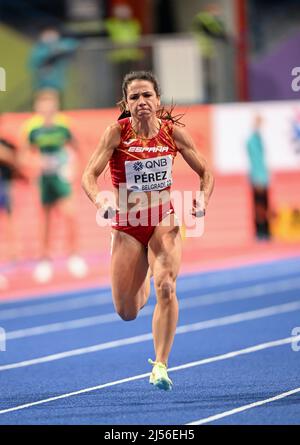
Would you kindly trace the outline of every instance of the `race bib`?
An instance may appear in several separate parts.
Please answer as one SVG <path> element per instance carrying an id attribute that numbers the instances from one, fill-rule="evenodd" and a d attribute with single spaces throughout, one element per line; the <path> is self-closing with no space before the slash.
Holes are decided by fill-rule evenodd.
<path id="1" fill-rule="evenodd" d="M 172 156 L 170 155 L 159 157 L 129 161 L 125 161 L 125 168 L 127 189 L 131 191 L 140 192 L 144 192 L 158 190 L 162 190 L 172 185 Z"/>

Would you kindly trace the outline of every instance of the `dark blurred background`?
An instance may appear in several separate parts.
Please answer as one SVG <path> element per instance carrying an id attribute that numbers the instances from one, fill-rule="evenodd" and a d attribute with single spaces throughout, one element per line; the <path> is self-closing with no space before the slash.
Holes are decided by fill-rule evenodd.
<path id="1" fill-rule="evenodd" d="M 291 70 L 300 56 L 300 9 L 298 0 L 216 0 L 212 1 L 198 0 L 131 0 L 125 1 L 113 0 L 0 0 L 0 66 L 5 67 L 7 76 L 7 93 L 1 96 L 0 111 L 20 111 L 30 109 L 33 85 L 33 69 L 30 65 L 30 56 L 43 30 L 48 27 L 56 28 L 64 39 L 76 39 L 77 44 L 76 51 L 64 61 L 65 67 L 64 109 L 113 107 L 116 99 L 120 95 L 119 75 L 123 68 L 153 69 L 160 76 L 166 101 L 170 101 L 174 95 L 173 83 L 176 83 L 176 101 L 183 103 L 214 103 L 238 101 L 297 99 L 290 87 Z M 126 4 L 130 10 L 130 17 L 139 23 L 140 28 L 134 37 L 107 25 L 108 19 L 114 16 L 115 8 Z M 111 57 L 111 53 L 120 45 L 134 46 L 140 48 L 140 54 L 125 60 Z M 208 13 L 214 18 L 209 24 L 198 13 Z M 220 25 L 220 33 L 214 25 L 213 20 L 217 20 Z M 211 48 L 206 48 L 205 40 L 212 40 Z"/>

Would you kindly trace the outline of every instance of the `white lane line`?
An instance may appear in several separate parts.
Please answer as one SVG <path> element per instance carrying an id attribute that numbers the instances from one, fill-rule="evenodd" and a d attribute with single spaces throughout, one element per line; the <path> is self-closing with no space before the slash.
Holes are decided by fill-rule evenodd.
<path id="1" fill-rule="evenodd" d="M 26 306 L 12 309 L 8 309 L 0 311 L 0 320 L 6 320 L 39 315 L 65 311 L 88 307 L 95 306 L 99 306 L 113 302 L 112 301 L 111 294 L 110 292 L 102 293 L 102 295 L 99 291 L 99 294 L 92 296 L 84 296 L 76 298 L 71 298 L 71 299 L 58 302 L 44 303 L 39 304 L 30 306 Z"/>
<path id="2" fill-rule="evenodd" d="M 177 366 L 169 368 L 168 371 L 173 372 L 224 360 L 251 353 L 275 347 L 281 346 L 300 341 L 300 334 L 299 336 L 289 337 L 259 344 L 249 347 L 223 354 L 187 363 Z M 125 383 L 142 379 L 148 377 L 151 373 L 145 373 L 134 376 L 87 388 L 53 397 L 8 408 L 0 410 L 0 414 L 3 414 L 11 412 L 54 401 L 102 389 Z"/>
<path id="3" fill-rule="evenodd" d="M 182 285 L 185 288 L 185 280 L 188 279 L 188 285 L 193 286 L 193 283 L 208 286 L 224 285 L 245 282 L 243 281 L 256 282 L 260 278 L 268 278 L 277 277 L 287 274 L 300 272 L 300 257 L 299 261 L 294 264 L 287 264 L 281 265 L 277 264 L 271 265 L 269 263 L 265 264 L 260 264 L 258 268 L 251 267 L 251 269 L 238 267 L 235 267 L 225 271 L 210 272 L 208 276 L 195 275 L 183 277 L 179 277 L 178 282 L 178 286 Z"/>
<path id="4" fill-rule="evenodd" d="M 260 297 L 261 296 L 271 295 L 296 289 L 300 289 L 300 277 L 289 281 L 284 280 L 274 283 L 266 285 L 257 285 L 225 291 L 216 292 L 212 293 L 183 299 L 179 301 L 180 310 L 196 307 L 227 302 Z M 120 322 L 120 317 L 115 313 L 109 313 L 107 314 L 71 320 L 44 325 L 35 326 L 28 328 L 6 332 L 6 340 L 14 340 L 27 337 L 59 332 L 67 330 L 83 328 L 99 325 L 112 322 Z M 152 315 L 154 307 L 149 305 L 142 310 L 139 315 L 140 317 Z"/>
<path id="5" fill-rule="evenodd" d="M 93 296 L 85 296 L 59 302 L 49 303 L 45 303 L 0 311 L 0 319 L 5 320 L 53 313 L 94 306 L 99 306 L 112 303 L 112 299 L 110 291 L 105 293 Z M 209 292 L 200 296 L 194 297 L 194 301 L 203 302 L 198 305 L 205 305 L 228 301 L 260 296 L 266 294 L 295 289 L 300 283 L 300 279 L 296 277 L 269 283 L 263 283 L 250 286 L 244 286 L 230 290 Z M 187 286 L 184 290 L 177 292 L 183 295 L 194 289 L 198 289 L 203 284 L 198 282 L 191 286 Z M 192 298 L 183 298 L 181 301 L 182 307 L 193 307 Z M 50 332 L 56 332 L 50 327 Z M 95 319 L 92 316 L 91 320 Z"/>
<path id="6" fill-rule="evenodd" d="M 260 406 L 276 401 L 300 392 L 300 387 L 294 389 L 277 395 L 266 399 L 255 402 L 221 413 L 191 422 L 185 425 L 201 425 L 213 422 L 222 418 L 226 417 Z"/>
<path id="7" fill-rule="evenodd" d="M 6 332 L 6 340 L 14 340 L 34 336 L 59 332 L 69 330 L 83 328 L 112 322 L 116 322 L 120 320 L 120 318 L 115 312 L 107 314 L 79 319 L 62 322 L 52 323 L 52 324 L 36 326 L 24 329 Z"/>
<path id="8" fill-rule="evenodd" d="M 263 318 L 271 316 L 295 311 L 300 310 L 300 302 L 297 301 L 292 302 L 280 305 L 267 307 L 262 309 L 245 312 L 210 320 L 204 321 L 199 322 L 188 325 L 180 326 L 176 329 L 176 334 L 180 334 L 185 333 L 227 325 Z"/>
<path id="9" fill-rule="evenodd" d="M 232 315 L 177 327 L 176 331 L 176 335 L 188 333 L 216 327 L 228 325 L 275 315 L 300 310 L 300 301 L 296 301 L 285 304 L 267 307 L 262 309 L 234 314 Z M 89 346 L 40 357 L 34 359 L 17 362 L 0 366 L 0 371 L 4 371 L 12 369 L 20 368 L 48 362 L 64 359 L 68 357 L 78 356 L 83 354 L 92 353 L 100 351 L 138 343 L 152 340 L 152 333 L 148 333 L 140 335 L 121 339 Z"/>
<path id="10" fill-rule="evenodd" d="M 180 304 L 185 308 L 201 305 L 202 306 L 214 304 L 216 303 L 234 301 L 246 299 L 255 298 L 266 295 L 272 295 L 292 290 L 300 289 L 300 278 L 296 277 L 297 278 L 286 280 L 279 280 L 273 283 L 267 283 L 241 287 L 223 291 L 214 292 L 180 300 Z"/>
<path id="11" fill-rule="evenodd" d="M 149 376 L 151 374 L 146 372 L 145 374 L 141 374 L 130 378 L 126 378 L 112 382 L 109 382 L 105 384 L 92 387 L 72 392 L 67 394 L 63 394 L 59 396 L 52 397 L 34 402 L 29 403 L 10 408 L 2 410 L 0 410 L 0 414 L 3 414 L 23 409 L 42 404 L 74 396 L 81 394 L 106 388 L 106 387 L 110 387 L 124 383 L 141 379 Z"/>
<path id="12" fill-rule="evenodd" d="M 14 306 L 19 307 L 19 305 L 33 305 L 40 299 L 44 300 L 55 301 L 54 302 L 58 300 L 62 301 L 68 299 L 76 298 L 80 298 L 83 294 L 90 295 L 94 295 L 96 292 L 105 293 L 109 292 L 110 288 L 107 284 L 100 287 L 100 285 L 95 285 L 90 287 L 91 286 L 82 287 L 78 286 L 73 288 L 73 290 L 68 289 L 64 291 L 60 289 L 54 290 L 43 291 L 39 294 L 16 296 L 7 298 L 1 301 L 1 306 Z"/>
<path id="13" fill-rule="evenodd" d="M 268 263 L 260 265 L 260 269 L 254 271 L 246 269 L 234 268 L 216 273 L 212 273 L 208 276 L 203 276 L 203 274 L 196 274 L 183 276 L 178 278 L 177 285 L 178 292 L 185 292 L 202 287 L 218 286 L 243 283 L 245 281 L 253 282 L 260 278 L 270 278 L 276 276 L 277 278 L 282 275 L 300 272 L 300 260 L 297 264 L 274 264 L 272 266 Z M 26 306 L 0 311 L 0 319 L 7 319 L 33 315 L 37 315 L 48 312 L 46 308 L 44 313 L 42 306 L 49 307 L 51 312 L 56 312 L 55 305 L 58 304 L 58 311 L 69 310 L 69 301 L 75 298 L 79 304 L 80 299 L 84 301 L 89 297 L 84 294 L 85 290 L 83 289 L 83 296 L 80 297 L 76 294 L 73 298 L 70 292 L 62 297 L 54 294 L 45 295 L 45 298 L 63 298 L 61 302 L 48 303 L 44 303 L 36 305 Z M 109 303 L 111 299 L 109 291 L 99 288 L 99 294 L 101 298 L 103 294 L 103 304 Z M 1 301 L 0 305 L 11 304 L 19 305 L 21 300 L 11 301 Z M 21 299 L 28 302 L 32 301 L 33 298 Z M 66 305 L 64 310 L 64 302 Z M 223 275 L 218 276 L 219 273 Z M 30 307 L 32 312 L 30 314 Z M 37 312 L 35 314 L 35 307 Z"/>

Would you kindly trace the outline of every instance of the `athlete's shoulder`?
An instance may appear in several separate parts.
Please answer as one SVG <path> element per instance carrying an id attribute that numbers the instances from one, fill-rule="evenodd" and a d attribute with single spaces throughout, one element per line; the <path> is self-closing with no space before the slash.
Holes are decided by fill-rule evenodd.
<path id="1" fill-rule="evenodd" d="M 117 122 L 114 122 L 107 127 L 101 139 L 102 143 L 104 143 L 105 146 L 109 147 L 113 146 L 115 147 L 120 144 L 121 136 L 121 129 Z"/>
<path id="2" fill-rule="evenodd" d="M 131 119 L 130 117 L 125 117 L 125 118 L 118 120 L 118 124 L 120 132 L 120 136 L 122 141 L 127 140 L 132 136 L 132 132 Z"/>
<path id="3" fill-rule="evenodd" d="M 119 124 L 119 121 L 111 123 L 106 129 L 106 133 L 107 132 L 114 134 L 114 133 L 116 134 L 120 134 L 121 130 L 121 128 Z"/>
<path id="4" fill-rule="evenodd" d="M 127 128 L 131 126 L 131 121 L 130 117 L 124 117 L 126 118 L 119 119 L 117 122 L 118 126 L 122 129 Z"/>
<path id="5" fill-rule="evenodd" d="M 167 118 L 162 118 L 161 121 L 161 127 L 162 131 L 163 131 L 171 136 L 173 136 L 174 129 L 176 126 L 172 120 Z"/>
<path id="6" fill-rule="evenodd" d="M 175 139 L 179 138 L 179 139 L 188 137 L 189 135 L 189 133 L 184 127 L 173 124 L 173 135 Z"/>
<path id="7" fill-rule="evenodd" d="M 175 124 L 174 126 L 173 135 L 173 139 L 175 143 L 178 150 L 180 151 L 190 149 L 195 149 L 195 143 L 192 137 L 188 131 L 184 128 L 180 127 Z"/>

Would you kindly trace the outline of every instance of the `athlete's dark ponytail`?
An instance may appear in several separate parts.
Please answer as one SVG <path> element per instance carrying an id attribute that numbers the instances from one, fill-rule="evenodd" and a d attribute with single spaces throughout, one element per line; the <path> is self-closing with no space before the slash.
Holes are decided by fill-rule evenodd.
<path id="1" fill-rule="evenodd" d="M 164 106 L 162 106 L 157 112 L 157 117 L 160 119 L 168 120 L 172 122 L 172 123 L 181 127 L 183 127 L 186 125 L 181 121 L 182 117 L 183 119 L 184 113 L 177 114 L 173 114 L 173 112 L 175 108 L 175 104 L 172 104 L 169 109 Z"/>

